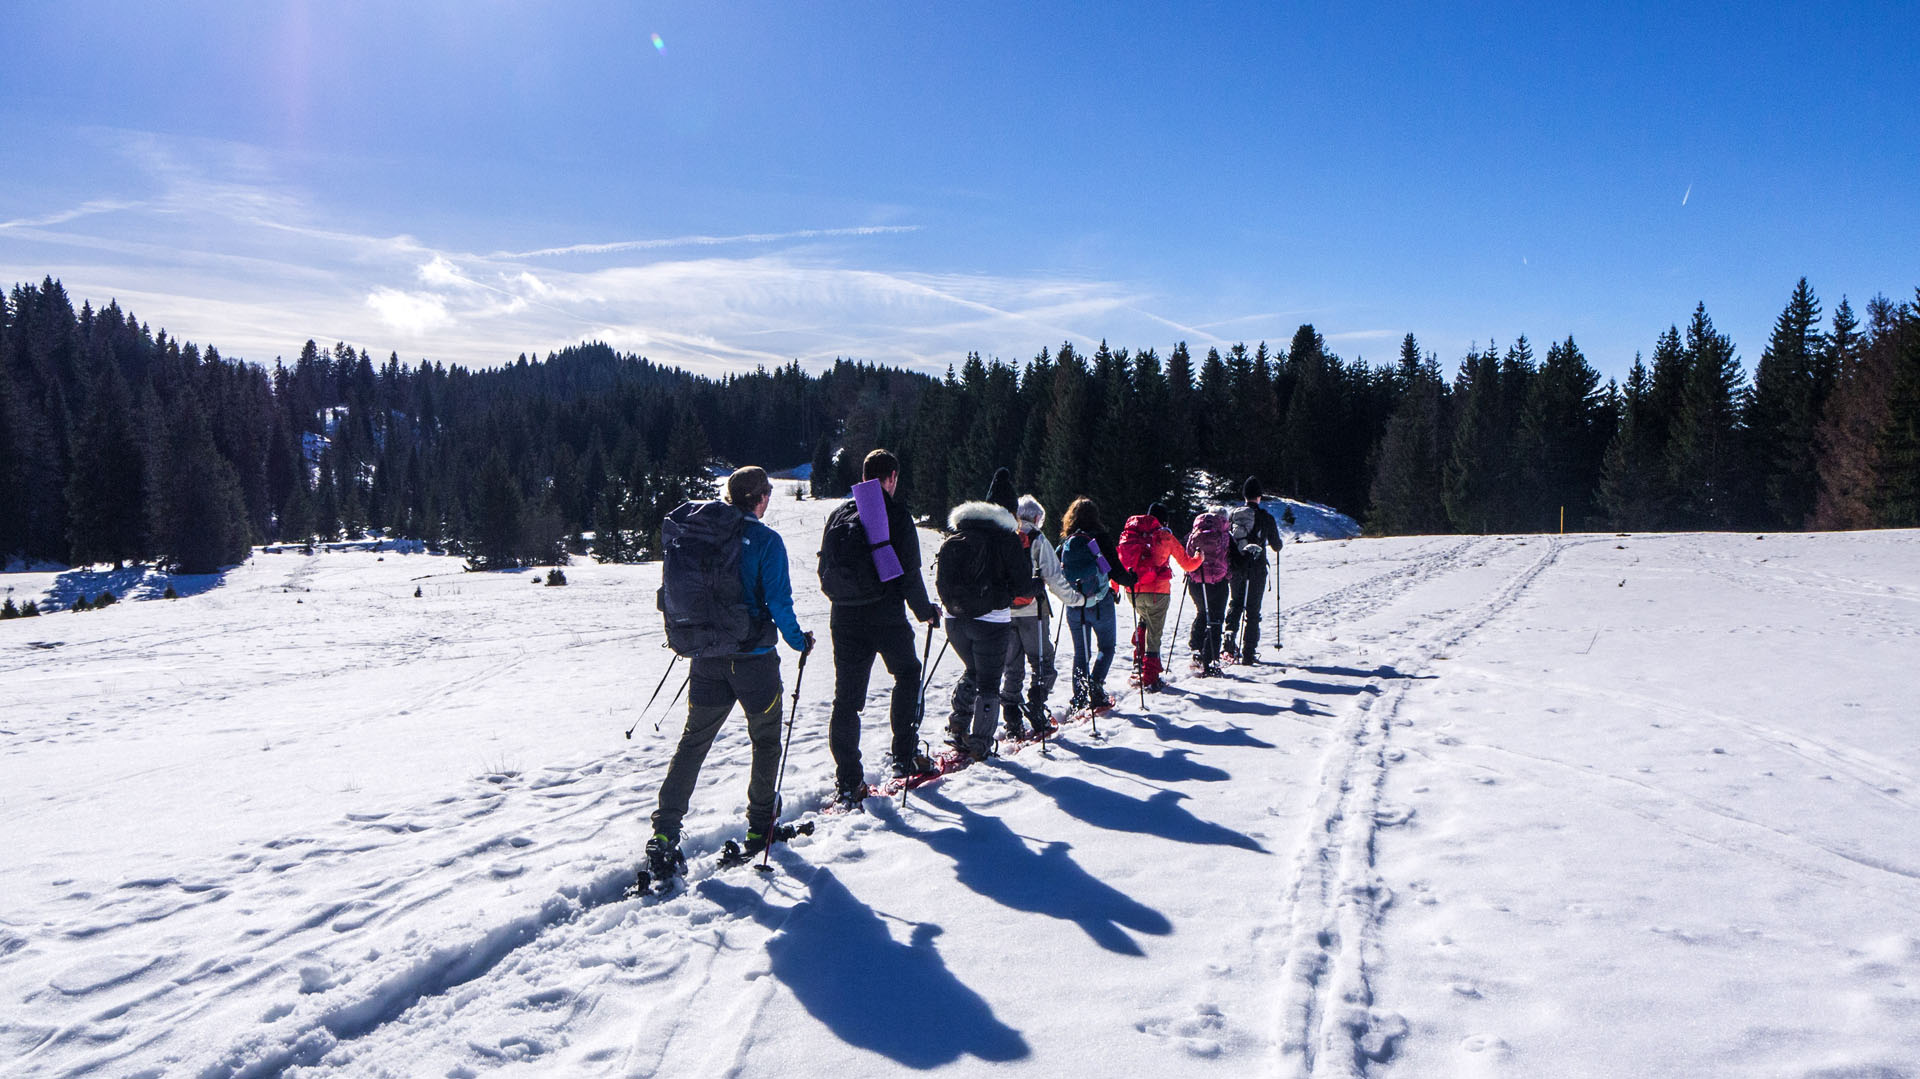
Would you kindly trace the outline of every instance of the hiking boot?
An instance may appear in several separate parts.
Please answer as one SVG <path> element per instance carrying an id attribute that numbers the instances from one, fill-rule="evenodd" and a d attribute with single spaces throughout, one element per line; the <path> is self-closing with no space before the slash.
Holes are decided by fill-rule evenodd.
<path id="1" fill-rule="evenodd" d="M 846 808 L 856 808 L 869 797 L 871 792 L 869 786 L 863 781 L 858 781 L 852 784 L 843 784 L 836 786 L 835 803 Z M 749 846 L 754 835 L 749 832 Z"/>
<path id="2" fill-rule="evenodd" d="M 676 838 L 656 833 L 646 844 L 646 853 L 649 874 L 653 882 L 658 885 L 675 876 L 684 875 L 686 868 L 686 860 L 680 849 Z"/>
<path id="3" fill-rule="evenodd" d="M 1115 701 L 1102 689 L 1096 688 L 1090 693 L 1090 709 L 1096 712 L 1104 712 L 1112 710 L 1115 706 Z"/>
<path id="4" fill-rule="evenodd" d="M 935 771 L 935 765 L 932 759 L 924 754 L 916 752 L 904 757 L 895 757 L 892 770 L 894 778 L 902 779 Z"/>

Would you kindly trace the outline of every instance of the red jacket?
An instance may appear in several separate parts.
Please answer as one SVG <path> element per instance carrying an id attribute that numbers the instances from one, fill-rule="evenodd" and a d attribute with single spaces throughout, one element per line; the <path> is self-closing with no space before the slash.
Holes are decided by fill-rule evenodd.
<path id="1" fill-rule="evenodd" d="M 1128 519 L 1120 541 L 1123 551 L 1128 546 L 1126 532 L 1147 533 L 1151 538 L 1151 545 L 1144 556 L 1131 567 L 1139 578 L 1131 590 L 1136 594 L 1170 594 L 1173 578 L 1170 562 L 1178 564 L 1182 571 L 1190 573 L 1203 562 L 1200 556 L 1188 553 L 1179 538 L 1152 516 L 1143 514 Z"/>

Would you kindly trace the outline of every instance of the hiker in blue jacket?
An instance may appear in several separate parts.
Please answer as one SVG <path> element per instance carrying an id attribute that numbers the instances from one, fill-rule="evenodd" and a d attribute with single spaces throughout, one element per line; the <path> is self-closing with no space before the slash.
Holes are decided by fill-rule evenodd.
<path id="1" fill-rule="evenodd" d="M 761 521 L 774 490 L 765 470 L 753 465 L 734 471 L 726 482 L 726 506 L 711 502 L 695 507 L 699 513 L 744 515 L 739 541 L 739 577 L 750 630 L 733 654 L 705 655 L 690 660 L 687 722 L 660 790 L 658 807 L 652 818 L 653 835 L 646 848 L 654 880 L 663 880 L 685 869 L 678 843 L 682 824 L 704 760 L 721 725 L 736 703 L 745 711 L 752 750 L 748 794 L 746 851 L 750 854 L 765 848 L 775 817 L 775 784 L 780 755 L 782 677 L 776 647 L 779 639 L 804 656 L 813 647 L 813 634 L 802 630 L 794 612 L 787 554 L 782 537 Z"/>

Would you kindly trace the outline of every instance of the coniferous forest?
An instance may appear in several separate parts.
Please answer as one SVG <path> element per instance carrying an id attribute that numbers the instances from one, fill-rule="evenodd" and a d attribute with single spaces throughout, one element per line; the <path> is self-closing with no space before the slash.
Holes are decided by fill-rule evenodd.
<path id="1" fill-rule="evenodd" d="M 66 564 L 157 561 L 183 572 L 207 572 L 243 559 L 250 544 L 385 534 L 462 552 L 477 569 L 562 561 L 590 531 L 596 558 L 646 558 L 662 516 L 681 500 L 712 493 L 714 465 L 757 463 L 776 471 L 811 461 L 813 495 L 843 494 L 867 449 L 884 444 L 903 460 L 902 496 L 923 516 L 982 495 L 993 469 L 1004 465 L 1057 516 L 1074 495 L 1092 495 L 1115 520 L 1161 499 L 1183 514 L 1221 493 L 1203 485 L 1259 475 L 1268 493 L 1330 504 L 1382 534 L 1556 531 L 1611 530 L 1920 527 L 1920 301 L 1869 300 L 1863 321 L 1843 298 L 1828 315 L 1804 278 L 1790 294 L 1750 376 L 1702 304 L 1637 358 L 1624 384 L 1602 380 L 1570 336 L 1539 351 L 1526 337 L 1470 350 L 1450 373 L 1409 334 L 1391 365 L 1342 360 L 1309 324 L 1285 344 L 1208 350 L 1046 349 L 1018 366 L 970 355 L 944 378 L 843 360 L 816 374 L 790 366 L 708 379 L 589 343 L 489 370 L 375 359 L 364 349 L 307 343 L 291 365 L 238 362 L 146 326 L 114 302 L 79 307 L 51 277 L 0 298 L 0 556 Z"/>

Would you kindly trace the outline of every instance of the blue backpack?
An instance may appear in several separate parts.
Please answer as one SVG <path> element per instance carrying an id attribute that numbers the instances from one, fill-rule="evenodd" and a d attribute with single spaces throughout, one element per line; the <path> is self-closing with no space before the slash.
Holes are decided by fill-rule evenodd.
<path id="1" fill-rule="evenodd" d="M 1069 583 L 1085 600 L 1092 602 L 1102 598 L 1109 590 L 1109 566 L 1092 536 L 1082 532 L 1075 532 L 1065 540 L 1060 550 L 1061 572 Z"/>

